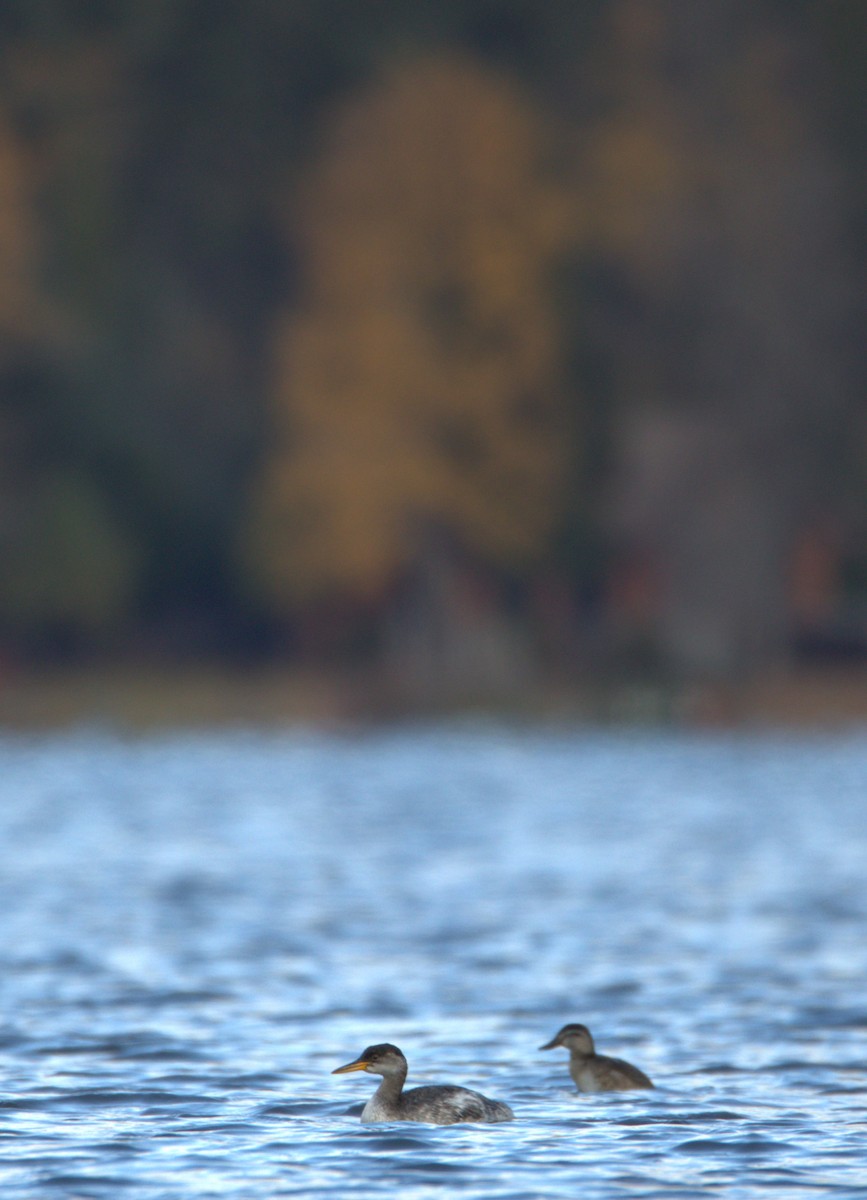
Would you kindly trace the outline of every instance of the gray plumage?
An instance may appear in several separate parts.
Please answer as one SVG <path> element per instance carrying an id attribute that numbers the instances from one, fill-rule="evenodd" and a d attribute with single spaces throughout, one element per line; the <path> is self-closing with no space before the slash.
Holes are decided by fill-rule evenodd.
<path id="1" fill-rule="evenodd" d="M 488 1098 L 470 1089 L 452 1085 L 426 1085 L 402 1091 L 408 1068 L 406 1057 L 395 1045 L 385 1043 L 367 1047 L 356 1060 L 334 1070 L 332 1074 L 362 1071 L 382 1076 L 382 1082 L 361 1113 L 362 1122 L 408 1121 L 447 1124 L 462 1122 L 476 1122 L 491 1123 L 512 1120 L 515 1115 L 508 1105 Z"/>
<path id="2" fill-rule="evenodd" d="M 547 1043 L 539 1048 L 544 1051 L 562 1045 L 570 1052 L 569 1071 L 578 1089 L 585 1093 L 653 1088 L 654 1084 L 641 1070 L 626 1061 L 596 1053 L 593 1039 L 586 1026 L 579 1024 L 567 1024 Z"/>

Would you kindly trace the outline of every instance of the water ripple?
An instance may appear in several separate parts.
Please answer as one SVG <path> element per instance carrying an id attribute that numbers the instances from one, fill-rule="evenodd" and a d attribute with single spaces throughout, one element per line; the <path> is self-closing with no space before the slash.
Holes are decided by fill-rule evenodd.
<path id="1" fill-rule="evenodd" d="M 442 725 L 407 727 L 359 735 L 228 733 L 126 740 L 101 733 L 0 738 L 0 918 L 3 1084 L 0 1100 L 0 1186 L 4 1200 L 293 1196 L 426 1197 L 451 1192 L 500 1200 L 574 1199 L 719 1200 L 734 1195 L 867 1195 L 864 1051 L 867 823 L 862 812 L 867 743 L 865 737 L 660 736 Z M 410 1084 L 457 1081 L 512 1103 L 517 1121 L 493 1126 L 361 1125 L 358 1115 L 376 1080 L 332 1078 L 330 1072 L 370 1042 L 396 1041 L 410 1057 Z M 584 1020 L 604 1050 L 637 1062 L 659 1085 L 651 1092 L 588 1096 L 574 1092 L 563 1055 L 535 1049 L 567 1020 Z"/>

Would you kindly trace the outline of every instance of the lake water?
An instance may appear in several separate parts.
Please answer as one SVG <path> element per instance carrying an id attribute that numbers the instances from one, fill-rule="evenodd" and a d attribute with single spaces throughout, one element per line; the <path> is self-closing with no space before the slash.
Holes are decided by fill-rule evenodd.
<path id="1" fill-rule="evenodd" d="M 102 732 L 0 738 L 0 1193 L 2 1200 L 315 1196 L 610 1197 L 867 1196 L 867 736 L 681 735 L 518 729 L 479 724 L 404 727 L 356 734 L 223 732 L 127 739 Z M 410 1083 L 458 1082 L 510 1102 L 517 1120 L 493 1126 L 362 1125 L 353 1111 L 376 1087 L 373 1076 L 329 1074 L 374 1041 L 396 1041 L 410 1061 Z M 659 1084 L 654 1091 L 585 1097 L 573 1091 L 564 1051 L 537 1050 L 568 1020 L 589 1024 L 600 1049 L 636 1062 Z"/>

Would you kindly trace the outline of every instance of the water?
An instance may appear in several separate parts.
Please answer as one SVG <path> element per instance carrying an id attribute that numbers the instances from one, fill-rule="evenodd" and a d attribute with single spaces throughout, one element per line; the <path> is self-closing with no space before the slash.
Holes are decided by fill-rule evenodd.
<path id="1" fill-rule="evenodd" d="M 128 740 L 103 733 L 0 738 L 0 1192 L 5 1200 L 313 1196 L 612 1197 L 867 1196 L 867 737 L 673 736 L 430 726 L 346 736 L 241 732 Z M 398 1043 L 410 1060 L 410 1083 L 457 1081 L 513 1104 L 517 1121 L 494 1126 L 361 1125 L 354 1111 L 376 1084 L 367 1074 L 331 1077 L 330 1071 L 381 1039 Z M 572 1089 L 563 1052 L 536 1049 L 570 1019 L 589 1024 L 601 1049 L 636 1062 L 660 1085 L 655 1092 L 582 1097 Z"/>

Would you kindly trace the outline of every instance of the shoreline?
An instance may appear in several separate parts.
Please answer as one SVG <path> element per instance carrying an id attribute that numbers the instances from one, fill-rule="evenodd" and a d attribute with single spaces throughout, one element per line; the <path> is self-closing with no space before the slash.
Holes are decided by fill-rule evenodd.
<path id="1" fill-rule="evenodd" d="M 473 696 L 419 695 L 370 673 L 325 671 L 277 666 L 242 669 L 213 664 L 190 667 L 97 667 L 7 672 L 0 682 L 0 732 L 59 731 L 86 725 L 98 725 L 133 733 L 175 728 L 318 726 L 326 728 L 375 726 L 399 720 L 475 717 L 548 723 L 699 729 L 764 728 L 834 730 L 867 724 L 867 669 L 788 670 L 737 683 L 692 683 L 673 687 L 654 682 L 537 680 L 519 691 Z"/>

